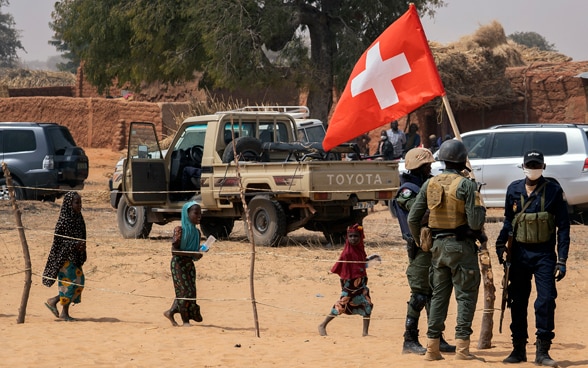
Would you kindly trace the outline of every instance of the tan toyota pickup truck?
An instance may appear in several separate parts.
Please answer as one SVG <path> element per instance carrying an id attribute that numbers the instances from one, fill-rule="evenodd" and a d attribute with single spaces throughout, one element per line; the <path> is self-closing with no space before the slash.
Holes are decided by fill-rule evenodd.
<path id="1" fill-rule="evenodd" d="M 287 112 L 237 110 L 187 118 L 179 128 L 166 152 L 162 154 L 154 125 L 150 123 L 131 123 L 128 150 L 119 185 L 111 185 L 111 201 L 117 208 L 118 227 L 124 238 L 148 237 L 153 224 L 165 224 L 180 218 L 180 209 L 186 201 L 195 198 L 200 201 L 203 211 L 201 229 L 205 236 L 212 235 L 220 239 L 229 237 L 236 220 L 246 220 L 241 191 L 249 208 L 255 244 L 275 246 L 290 232 L 300 228 L 322 232 L 331 242 L 343 241 L 347 225 L 362 221 L 373 203 L 392 199 L 399 185 L 397 162 L 332 160 L 333 152 L 341 154 L 358 152 L 354 144 L 344 144 L 327 153 L 322 150 L 321 143 L 298 142 L 295 118 Z"/>

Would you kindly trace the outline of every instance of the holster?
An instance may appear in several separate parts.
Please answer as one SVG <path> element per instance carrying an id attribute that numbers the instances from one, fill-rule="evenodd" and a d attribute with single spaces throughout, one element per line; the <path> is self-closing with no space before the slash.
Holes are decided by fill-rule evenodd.
<path id="1" fill-rule="evenodd" d="M 412 260 L 414 260 L 418 251 L 418 247 L 417 247 L 416 243 L 412 237 L 411 237 L 407 239 L 406 238 L 407 244 L 406 246 L 408 258 Z"/>

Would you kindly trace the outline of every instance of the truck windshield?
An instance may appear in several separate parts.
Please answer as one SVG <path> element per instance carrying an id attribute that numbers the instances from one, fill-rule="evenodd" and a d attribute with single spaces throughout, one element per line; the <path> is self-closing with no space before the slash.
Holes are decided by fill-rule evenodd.
<path id="1" fill-rule="evenodd" d="M 175 146 L 174 151 L 181 149 L 186 150 L 190 148 L 195 145 L 204 146 L 207 124 L 199 124 L 190 126 L 184 131 L 178 140 Z"/>

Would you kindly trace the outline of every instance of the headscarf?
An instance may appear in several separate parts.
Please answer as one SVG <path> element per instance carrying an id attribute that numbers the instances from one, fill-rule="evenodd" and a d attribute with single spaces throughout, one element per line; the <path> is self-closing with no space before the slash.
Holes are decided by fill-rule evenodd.
<path id="1" fill-rule="evenodd" d="M 353 279 L 363 277 L 367 275 L 366 270 L 366 260 L 367 256 L 366 254 L 363 240 L 364 236 L 363 226 L 356 224 L 347 228 L 347 234 L 354 233 L 359 233 L 360 237 L 359 243 L 355 245 L 350 244 L 347 237 L 344 248 L 339 258 L 339 261 L 332 267 L 331 272 L 339 275 L 341 279 Z"/>
<path id="2" fill-rule="evenodd" d="M 188 211 L 192 206 L 196 205 L 200 206 L 198 202 L 194 201 L 189 201 L 183 205 L 181 214 L 182 232 L 180 247 L 180 250 L 185 251 L 199 251 L 200 247 L 200 233 L 195 224 L 191 223 L 189 219 Z"/>
<path id="3" fill-rule="evenodd" d="M 86 229 L 83 215 L 74 211 L 72 206 L 73 200 L 76 196 L 81 198 L 79 194 L 73 190 L 65 194 L 58 219 L 55 227 L 53 243 L 49 254 L 43 275 L 43 284 L 49 287 L 53 285 L 60 269 L 66 261 L 72 261 L 76 266 L 80 267 L 86 262 L 87 255 L 85 250 L 79 251 L 76 246 L 79 242 L 86 240 Z"/>

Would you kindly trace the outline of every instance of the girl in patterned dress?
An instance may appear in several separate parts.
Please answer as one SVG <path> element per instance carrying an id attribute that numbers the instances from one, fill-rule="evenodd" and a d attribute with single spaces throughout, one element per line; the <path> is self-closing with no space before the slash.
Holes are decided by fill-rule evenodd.
<path id="1" fill-rule="evenodd" d="M 330 313 L 318 327 L 320 336 L 327 336 L 326 325 L 338 315 L 343 314 L 352 315 L 357 314 L 363 316 L 363 336 L 367 336 L 370 322 L 370 318 L 373 307 L 367 285 L 368 280 L 366 271 L 368 258 L 367 259 L 363 241 L 364 237 L 363 227 L 357 224 L 348 227 L 346 243 L 337 263 L 332 267 L 331 272 L 339 275 L 342 289 L 341 296 L 332 308 Z"/>
<path id="2" fill-rule="evenodd" d="M 43 274 L 43 284 L 49 288 L 58 280 L 58 295 L 47 300 L 45 305 L 55 317 L 65 321 L 75 321 L 69 314 L 69 308 L 72 303 L 76 304 L 81 302 L 81 294 L 84 287 L 85 279 L 82 267 L 86 260 L 86 229 L 84 219 L 81 212 L 82 208 L 82 197 L 76 192 L 72 191 L 65 194 L 60 213 L 55 229 L 53 242 Z M 60 315 L 57 307 L 58 302 L 62 305 L 62 310 Z"/>
<path id="3" fill-rule="evenodd" d="M 202 322 L 202 317 L 200 313 L 200 308 L 196 301 L 196 270 L 194 262 L 198 260 L 202 255 L 201 253 L 194 253 L 201 251 L 200 238 L 201 240 L 200 232 L 196 226 L 200 224 L 201 216 L 201 207 L 196 201 L 190 201 L 182 206 L 181 221 L 182 225 L 175 227 L 172 242 L 172 248 L 171 271 L 176 297 L 170 309 L 164 312 L 164 316 L 169 319 L 173 326 L 178 326 L 173 316 L 179 312 L 184 326 L 190 326 L 189 320 L 191 319 L 197 322 Z"/>

